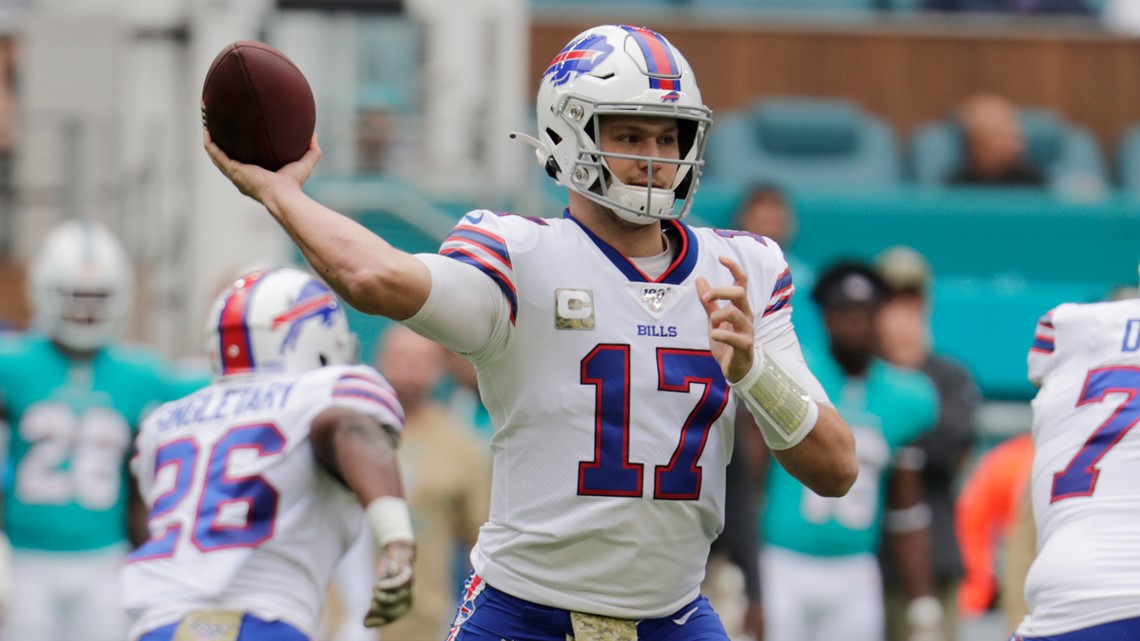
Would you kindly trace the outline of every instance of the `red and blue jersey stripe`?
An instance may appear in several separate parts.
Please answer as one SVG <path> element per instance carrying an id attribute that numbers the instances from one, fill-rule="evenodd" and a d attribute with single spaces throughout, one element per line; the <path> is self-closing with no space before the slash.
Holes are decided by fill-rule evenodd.
<path id="1" fill-rule="evenodd" d="M 713 231 L 721 237 L 730 238 L 744 237 L 751 238 L 763 245 L 767 246 L 768 242 L 767 238 L 761 235 L 751 232 L 742 231 L 727 229 L 714 229 Z"/>
<path id="2" fill-rule="evenodd" d="M 630 34 L 641 50 L 646 62 L 650 88 L 671 91 L 681 91 L 680 75 L 680 67 L 673 53 L 672 48 L 663 36 L 647 28 L 629 25 L 621 25 L 621 28 Z"/>
<path id="3" fill-rule="evenodd" d="M 263 270 L 249 275 L 236 282 L 226 299 L 219 319 L 218 334 L 223 375 L 254 371 L 254 361 L 251 338 L 248 330 L 247 321 L 253 289 L 269 271 Z"/>
<path id="4" fill-rule="evenodd" d="M 1052 354 L 1055 349 L 1055 328 L 1052 321 L 1052 312 L 1050 311 L 1039 319 L 1030 351 L 1047 354 Z"/>
<path id="5" fill-rule="evenodd" d="M 510 307 L 510 323 L 515 323 L 517 315 L 518 303 L 517 291 L 514 282 L 514 274 L 510 254 L 505 240 L 500 236 L 480 227 L 461 223 L 454 228 L 441 246 L 440 254 L 474 266 L 494 280 L 507 299 Z M 477 220 L 483 220 L 480 215 Z"/>
<path id="6" fill-rule="evenodd" d="M 770 301 L 762 316 L 766 316 L 789 306 L 794 292 L 794 287 L 790 270 L 791 269 L 786 267 L 778 278 L 769 301 Z"/>
<path id="7" fill-rule="evenodd" d="M 334 385 L 331 396 L 336 399 L 361 400 L 382 407 L 399 421 L 398 427 L 402 427 L 405 419 L 404 413 L 392 389 L 377 378 L 372 377 L 359 373 L 348 373 L 341 376 Z"/>

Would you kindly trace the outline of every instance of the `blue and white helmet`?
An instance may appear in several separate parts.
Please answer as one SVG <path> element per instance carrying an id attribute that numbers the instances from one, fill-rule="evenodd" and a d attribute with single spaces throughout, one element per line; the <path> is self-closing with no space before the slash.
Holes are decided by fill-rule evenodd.
<path id="1" fill-rule="evenodd" d="M 30 263 L 27 280 L 29 299 L 33 313 L 33 324 L 62 346 L 81 353 L 94 351 L 121 337 L 131 310 L 133 287 L 133 274 L 127 254 L 116 237 L 103 226 L 89 221 L 71 220 L 58 225 L 48 233 Z"/>
<path id="2" fill-rule="evenodd" d="M 703 161 L 707 133 L 712 113 L 703 103 L 693 70 L 677 48 L 659 34 L 646 28 L 626 25 L 608 25 L 591 28 L 575 37 L 551 62 L 542 77 L 537 96 L 538 139 L 534 142 L 539 162 L 558 183 L 614 211 L 622 219 L 637 224 L 681 218 L 690 210 Z M 597 146 L 600 115 L 641 115 L 677 119 L 681 151 L 680 160 L 601 152 Z M 610 172 L 606 160 L 609 156 L 647 161 L 651 169 L 666 164 L 678 165 L 673 185 L 665 190 L 624 184 Z M 677 208 L 677 198 L 685 202 Z"/>
<path id="3" fill-rule="evenodd" d="M 206 324 L 207 348 L 215 374 L 281 373 L 298 374 L 324 366 L 355 363 L 357 354 L 356 339 L 350 331 L 343 307 L 331 289 L 321 281 L 296 268 L 284 267 L 253 272 L 238 279 L 215 299 Z"/>

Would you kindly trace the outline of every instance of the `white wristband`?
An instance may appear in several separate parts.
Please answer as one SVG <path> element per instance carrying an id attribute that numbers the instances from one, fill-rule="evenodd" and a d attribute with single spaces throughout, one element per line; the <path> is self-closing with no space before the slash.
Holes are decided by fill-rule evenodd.
<path id="1" fill-rule="evenodd" d="M 908 508 L 889 510 L 885 516 L 885 527 L 888 532 L 894 533 L 915 532 L 929 527 L 932 519 L 932 510 L 926 503 L 918 503 Z"/>
<path id="2" fill-rule="evenodd" d="M 803 440 L 814 427 L 819 415 L 819 406 L 810 397 L 802 385 L 783 369 L 776 359 L 767 354 L 761 346 L 755 350 L 753 366 L 741 380 L 730 384 L 733 390 L 753 416 L 769 448 L 776 450 L 789 449 Z"/>
<path id="3" fill-rule="evenodd" d="M 911 626 L 927 628 L 940 625 L 944 614 L 940 601 L 932 595 L 924 595 L 910 601 L 907 607 L 906 614 L 908 622 Z"/>
<path id="4" fill-rule="evenodd" d="M 382 496 L 370 502 L 366 509 L 366 514 L 378 548 L 382 548 L 389 543 L 396 541 L 414 542 L 414 536 L 407 502 L 402 498 L 390 496 Z"/>

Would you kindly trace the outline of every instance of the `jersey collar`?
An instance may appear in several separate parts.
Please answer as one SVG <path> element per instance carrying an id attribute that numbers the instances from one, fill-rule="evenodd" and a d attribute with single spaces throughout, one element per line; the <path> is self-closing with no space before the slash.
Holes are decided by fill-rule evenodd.
<path id="1" fill-rule="evenodd" d="M 677 220 L 663 221 L 663 229 L 679 247 L 679 251 L 667 269 L 656 279 L 650 278 L 643 272 L 628 258 L 575 219 L 566 208 L 562 216 L 571 220 L 578 225 L 587 236 L 611 262 L 629 281 L 652 283 L 681 284 L 692 272 L 697 262 L 698 248 L 697 236 L 690 227 Z"/>

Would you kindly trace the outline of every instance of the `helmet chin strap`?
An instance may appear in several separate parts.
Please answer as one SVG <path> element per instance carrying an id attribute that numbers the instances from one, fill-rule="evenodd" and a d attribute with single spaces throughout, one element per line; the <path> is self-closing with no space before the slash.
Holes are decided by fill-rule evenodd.
<path id="1" fill-rule="evenodd" d="M 611 174 L 612 182 L 606 191 L 606 196 L 621 207 L 615 210 L 620 217 L 631 222 L 646 224 L 668 217 L 672 212 L 675 202 L 675 196 L 672 191 L 664 188 L 655 189 L 626 185 Z"/>
<path id="2" fill-rule="evenodd" d="M 604 197 L 611 205 L 617 205 L 613 211 L 622 219 L 635 224 L 644 225 L 670 218 L 675 204 L 675 195 L 673 189 L 634 186 L 625 184 L 609 167 L 606 159 L 602 158 L 603 181 L 608 178 L 608 184 L 604 189 Z M 653 173 L 651 167 L 649 176 L 651 181 Z"/>

